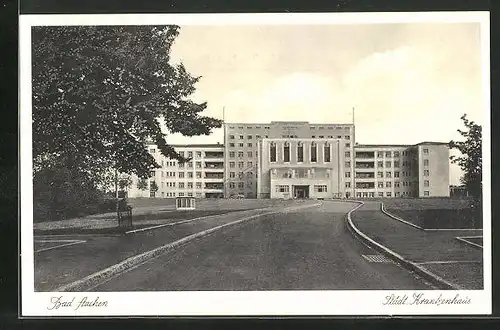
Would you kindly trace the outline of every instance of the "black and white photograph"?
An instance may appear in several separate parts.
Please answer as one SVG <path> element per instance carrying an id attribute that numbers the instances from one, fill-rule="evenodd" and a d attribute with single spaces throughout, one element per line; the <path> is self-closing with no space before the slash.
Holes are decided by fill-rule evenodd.
<path id="1" fill-rule="evenodd" d="M 433 13 L 309 14 L 28 15 L 20 16 L 21 106 L 21 202 L 22 316 L 281 315 L 430 315 L 491 313 L 491 278 L 489 16 L 486 12 L 437 12 Z"/>

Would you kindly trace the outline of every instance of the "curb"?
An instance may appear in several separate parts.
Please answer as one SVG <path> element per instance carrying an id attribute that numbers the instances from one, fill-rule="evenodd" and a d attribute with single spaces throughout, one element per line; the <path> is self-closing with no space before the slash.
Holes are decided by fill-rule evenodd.
<path id="1" fill-rule="evenodd" d="M 365 242 L 366 244 L 389 257 L 405 268 L 416 273 L 440 289 L 445 290 L 458 290 L 463 289 L 459 286 L 451 283 L 421 266 L 413 262 L 407 260 L 400 255 L 381 244 L 372 239 L 358 229 L 354 224 L 350 214 L 365 204 L 364 202 L 358 201 L 359 205 L 347 213 L 347 223 L 352 232 L 359 238 Z"/>
<path id="2" fill-rule="evenodd" d="M 236 225 L 265 215 L 280 213 L 284 211 L 288 211 L 288 207 L 283 210 L 270 212 L 250 216 L 221 225 L 192 234 L 173 242 L 135 256 L 130 257 L 119 263 L 92 274 L 84 278 L 68 284 L 59 287 L 54 290 L 56 292 L 79 292 L 83 291 L 87 288 L 96 286 L 106 279 L 114 276 L 128 269 L 167 252 L 183 245 L 195 239 L 200 238 L 227 227 Z M 292 210 L 317 206 L 322 203 L 307 205 L 296 207 L 291 207 Z"/>
<path id="3" fill-rule="evenodd" d="M 455 237 L 455 239 L 463 243 L 473 247 L 477 249 L 484 250 L 483 246 L 469 241 L 466 238 L 468 237 Z"/>
<path id="4" fill-rule="evenodd" d="M 392 218 L 405 224 L 421 230 L 425 231 L 425 228 L 421 227 L 410 222 L 404 220 L 390 213 L 386 210 L 383 202 L 381 202 L 381 211 L 386 215 Z"/>

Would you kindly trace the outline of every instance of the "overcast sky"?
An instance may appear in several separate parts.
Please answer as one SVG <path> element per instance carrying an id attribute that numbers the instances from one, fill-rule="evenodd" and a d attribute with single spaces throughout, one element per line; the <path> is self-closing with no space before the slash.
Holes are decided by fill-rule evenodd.
<path id="1" fill-rule="evenodd" d="M 172 61 L 182 61 L 189 72 L 202 78 L 197 85 L 196 100 L 208 102 L 207 115 L 222 118 L 222 107 L 226 108 L 226 122 L 268 122 L 274 120 L 289 120 L 338 123 L 351 122 L 352 108 L 356 109 L 356 142 L 363 144 L 412 144 L 424 141 L 448 141 L 459 138 L 455 130 L 461 127 L 460 116 L 466 112 L 471 119 L 483 124 L 483 104 L 481 68 L 480 25 L 473 23 L 445 23 L 441 24 L 412 23 L 401 24 L 250 26 L 183 26 L 172 50 Z M 168 139 L 170 143 L 209 143 L 222 142 L 222 131 L 218 130 L 211 136 L 188 138 L 172 134 Z M 456 184 L 460 174 L 457 168 L 452 166 L 451 183 Z"/>

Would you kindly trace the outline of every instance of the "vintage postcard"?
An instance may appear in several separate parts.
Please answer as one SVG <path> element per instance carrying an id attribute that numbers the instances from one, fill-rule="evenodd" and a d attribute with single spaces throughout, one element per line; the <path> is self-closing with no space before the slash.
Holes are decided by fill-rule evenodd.
<path id="1" fill-rule="evenodd" d="M 491 279 L 489 12 L 435 12 L 423 13 L 214 14 L 116 15 L 20 15 L 21 245 L 21 317 L 70 316 L 125 316 L 422 315 L 491 315 Z"/>

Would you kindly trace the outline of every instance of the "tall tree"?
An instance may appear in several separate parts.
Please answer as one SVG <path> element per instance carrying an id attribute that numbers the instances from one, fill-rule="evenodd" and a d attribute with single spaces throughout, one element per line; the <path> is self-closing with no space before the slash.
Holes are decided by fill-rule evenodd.
<path id="1" fill-rule="evenodd" d="M 465 130 L 458 129 L 457 131 L 460 133 L 465 140 L 463 141 L 450 141 L 450 147 L 458 150 L 461 154 L 461 156 L 450 156 L 451 161 L 459 166 L 463 172 L 461 179 L 461 183 L 465 186 L 470 195 L 474 198 L 474 207 L 479 213 L 482 212 L 482 127 L 474 122 L 468 119 L 465 113 L 461 118 L 465 127 Z"/>
<path id="2" fill-rule="evenodd" d="M 162 132 L 160 122 L 163 121 L 170 132 L 189 136 L 210 134 L 212 129 L 221 126 L 220 120 L 200 115 L 206 108 L 206 103 L 197 103 L 188 98 L 195 90 L 194 84 L 201 78 L 191 76 L 182 64 L 174 65 L 170 64 L 170 50 L 180 30 L 177 26 L 46 26 L 32 28 L 33 134 L 33 152 L 35 176 L 41 169 L 57 166 L 76 168 L 87 175 L 89 180 L 97 182 L 110 167 L 122 173 L 135 174 L 142 178 L 148 178 L 151 169 L 159 167 L 146 148 L 148 141 L 155 143 L 163 155 L 185 161 L 166 141 L 166 134 Z"/>

